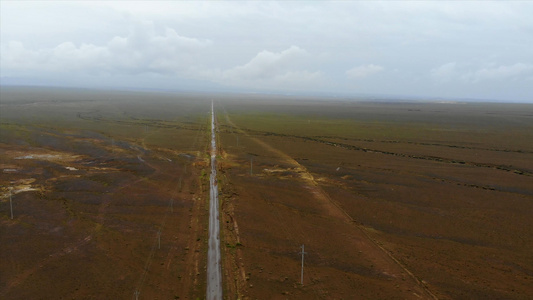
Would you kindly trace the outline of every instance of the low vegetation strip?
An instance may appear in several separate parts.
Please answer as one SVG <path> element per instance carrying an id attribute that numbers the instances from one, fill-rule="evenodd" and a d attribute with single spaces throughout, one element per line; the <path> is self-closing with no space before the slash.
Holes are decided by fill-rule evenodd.
<path id="1" fill-rule="evenodd" d="M 452 148 L 474 150 L 479 150 L 501 152 L 524 153 L 533 153 L 533 151 L 511 149 L 507 149 L 485 148 L 481 147 L 465 146 L 446 144 L 437 143 L 417 142 L 409 141 L 387 140 L 363 139 L 357 139 L 340 137 L 332 136 L 315 136 L 315 138 L 322 139 L 333 139 L 349 141 L 373 142 L 382 143 L 401 144 L 405 144 L 427 146 L 434 146 Z"/>
<path id="2" fill-rule="evenodd" d="M 273 136 L 294 138 L 325 144 L 330 146 L 342 148 L 350 150 L 360 151 L 372 153 L 378 153 L 382 154 L 415 159 L 434 161 L 443 163 L 458 164 L 485 168 L 496 169 L 509 172 L 512 172 L 518 175 L 533 176 L 533 172 L 529 170 L 503 165 L 485 163 L 481 163 L 469 161 L 452 159 L 443 157 L 423 155 L 417 155 L 394 152 L 357 146 L 345 143 L 334 142 L 324 139 L 314 137 L 282 134 L 272 132 L 258 131 L 247 129 L 242 130 L 254 134 L 266 136 Z M 492 151 L 499 151 L 510 152 L 512 151 L 496 150 Z M 518 152 L 519 150 L 515 150 L 511 152 Z M 524 153 L 528 153 L 526 150 Z"/>
<path id="3" fill-rule="evenodd" d="M 159 120 L 146 119 L 132 118 L 123 120 L 106 118 L 99 115 L 95 116 L 89 115 L 93 113 L 81 113 L 81 112 L 77 114 L 77 117 L 83 120 L 90 121 L 95 121 L 113 123 L 125 125 L 146 126 L 157 128 L 173 129 L 194 130 L 194 131 L 198 130 L 198 126 L 184 125 L 179 125 L 174 122 L 172 123 Z"/>

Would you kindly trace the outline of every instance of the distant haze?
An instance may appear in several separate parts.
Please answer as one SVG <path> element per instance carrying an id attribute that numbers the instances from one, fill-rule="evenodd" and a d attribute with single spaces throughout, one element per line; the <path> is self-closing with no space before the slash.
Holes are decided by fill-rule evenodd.
<path id="1" fill-rule="evenodd" d="M 134 88 L 194 91 L 219 91 L 302 94 L 369 95 L 401 95 L 448 99 L 462 98 L 533 102 L 533 2 L 493 1 L 408 1 L 351 1 L 333 2 L 327 1 L 295 2 L 141 1 L 96 2 L 88 1 L 1 1 L 0 77 L 2 85 L 40 85 L 101 88 Z"/>

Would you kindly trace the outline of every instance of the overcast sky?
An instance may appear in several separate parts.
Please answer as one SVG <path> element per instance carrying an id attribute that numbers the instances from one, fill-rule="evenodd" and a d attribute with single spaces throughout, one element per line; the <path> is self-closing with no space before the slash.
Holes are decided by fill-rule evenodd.
<path id="1" fill-rule="evenodd" d="M 224 90 L 292 93 L 309 92 L 426 96 L 434 98 L 470 98 L 533 102 L 533 2 L 492 1 L 452 2 L 408 1 L 348 1 L 241 2 L 196 1 L 186 2 L 130 1 L 108 2 L 80 1 L 0 1 L 1 85 L 18 84 L 92 87 L 144 88 L 209 91 Z"/>

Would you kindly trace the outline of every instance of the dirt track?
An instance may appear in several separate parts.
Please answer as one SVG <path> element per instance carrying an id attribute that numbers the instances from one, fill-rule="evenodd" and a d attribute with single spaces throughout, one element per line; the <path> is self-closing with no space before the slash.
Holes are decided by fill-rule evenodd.
<path id="1" fill-rule="evenodd" d="M 392 277 L 397 287 L 401 285 L 400 290 L 410 292 L 402 295 L 402 297 L 415 299 L 420 298 L 437 299 L 437 297 L 413 275 L 413 273 L 406 268 L 391 254 L 369 237 L 363 228 L 336 202 L 329 197 L 314 179 L 312 175 L 304 167 L 291 157 L 286 154 L 255 137 L 251 137 L 232 122 L 229 116 L 226 113 L 225 118 L 228 124 L 240 134 L 249 138 L 262 147 L 282 159 L 282 161 L 293 169 L 299 176 L 301 181 L 303 181 L 304 187 L 321 205 L 322 212 L 333 218 L 341 220 L 352 225 L 354 229 L 347 233 L 358 242 L 353 244 L 354 251 L 362 252 L 375 266 L 378 271 Z M 394 280 L 401 278 L 403 280 Z"/>
<path id="2" fill-rule="evenodd" d="M 531 175 L 533 171 L 531 106 L 413 104 L 308 102 L 268 99 L 251 102 L 227 98 L 219 103 L 217 171 L 220 203 L 223 291 L 226 298 L 260 299 L 528 299 L 533 295 L 531 254 L 533 240 Z M 162 95 L 161 105 L 146 104 L 144 96 L 128 94 L 124 102 L 64 101 L 56 94 L 30 105 L 8 104 L 0 107 L 10 117 L 2 120 L 0 152 L 2 196 L 0 283 L 0 297 L 25 300 L 39 293 L 43 299 L 74 298 L 130 298 L 138 291 L 142 297 L 193 299 L 204 297 L 206 291 L 207 221 L 209 153 L 208 102 L 203 99 L 176 99 Z M 305 243 L 304 285 L 300 285 L 300 246 Z M 13 191 L 14 220 L 9 219 L 7 195 Z"/>
<path id="3" fill-rule="evenodd" d="M 279 102 L 277 107 L 264 103 L 247 104 L 234 100 L 223 104 L 226 117 L 219 119 L 221 123 L 224 159 L 221 163 L 221 173 L 224 177 L 222 202 L 225 214 L 228 265 L 235 271 L 227 289 L 245 297 L 318 299 L 341 298 L 437 298 L 442 299 L 499 297 L 521 299 L 532 292 L 528 284 L 530 280 L 527 254 L 519 247 L 507 248 L 505 240 L 512 244 L 531 243 L 531 234 L 522 229 L 528 218 L 524 212 L 531 206 L 528 179 L 532 169 L 530 144 L 524 144 L 522 139 L 496 143 L 504 135 L 522 135 L 524 129 L 513 120 L 506 131 L 495 131 L 483 115 L 483 106 L 475 107 L 461 118 L 476 119 L 478 112 L 485 123 L 464 126 L 461 119 L 453 123 L 439 124 L 440 120 L 419 127 L 400 122 L 394 127 L 387 123 L 323 119 L 316 120 L 338 130 L 334 131 L 323 125 L 313 125 L 314 120 L 304 118 L 298 108 L 315 112 L 316 107 Z M 303 243 L 307 252 L 304 285 L 299 285 L 299 248 Z M 246 113 L 263 109 L 282 112 L 278 115 Z M 378 104 L 381 114 L 401 108 Z M 339 112 L 334 106 L 330 109 L 316 103 L 321 111 Z M 360 117 L 369 118 L 359 109 L 366 106 L 354 104 Z M 461 115 L 457 107 L 447 107 L 457 115 Z M 462 140 L 470 130 L 474 131 L 467 140 Z M 514 266 L 503 272 L 504 264 Z M 519 112 L 517 118 L 527 123 Z M 501 125 L 506 123 L 494 115 Z M 249 173 L 253 160 L 253 174 Z M 434 116 L 433 111 L 423 116 Z M 498 217 L 493 213 L 498 206 Z M 289 108 L 294 115 L 287 116 Z"/>
<path id="4" fill-rule="evenodd" d="M 131 298 L 137 291 L 142 298 L 170 298 L 193 299 L 205 293 L 206 212 L 207 186 L 201 177 L 202 169 L 206 167 L 203 155 L 205 150 L 207 121 L 203 115 L 198 122 L 183 123 L 177 119 L 161 121 L 154 126 L 151 119 L 137 117 L 124 120 L 102 113 L 95 119 L 93 114 L 79 113 L 53 103 L 42 103 L 31 107 L 12 106 L 0 108 L 12 111 L 11 116 L 22 116 L 24 111 L 51 109 L 72 125 L 58 124 L 52 115 L 41 115 L 52 119 L 37 127 L 23 119 L 15 122 L 4 118 L 3 140 L 0 146 L 2 171 L 7 168 L 10 173 L 2 172 L 1 183 L 4 187 L 20 184 L 21 189 L 14 197 L 15 219 L 1 219 L 2 253 L 6 255 L 2 261 L 0 276 L 0 296 L 9 299 L 27 299 L 39 294 L 41 299 L 78 298 Z M 81 102 L 76 108 L 90 107 L 100 104 Z M 177 135 L 171 140 L 165 139 L 170 134 Z"/>

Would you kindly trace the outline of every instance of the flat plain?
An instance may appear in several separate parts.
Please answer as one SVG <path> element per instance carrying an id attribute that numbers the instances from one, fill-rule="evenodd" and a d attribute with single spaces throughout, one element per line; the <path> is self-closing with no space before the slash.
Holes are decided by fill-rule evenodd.
<path id="1" fill-rule="evenodd" d="M 34 88 L 18 89 L 2 90 L 1 158 L 2 212 L 1 222 L 0 299 L 131 299 L 137 292 L 140 299 L 194 298 L 205 293 L 205 250 L 207 219 L 208 183 L 204 179 L 208 165 L 207 158 L 209 101 L 183 95 L 177 102 L 175 95 L 156 93 L 98 92 L 79 90 L 43 89 Z M 14 218 L 10 220 L 9 199 L 12 192 Z"/>
<path id="2" fill-rule="evenodd" d="M 207 231 L 209 116 L 211 99 L 215 100 L 219 152 L 218 169 L 221 210 L 224 296 L 228 299 L 523 299 L 533 298 L 533 105 L 529 104 L 301 99 L 293 97 L 246 95 L 197 95 L 138 92 L 101 92 L 73 90 L 2 88 L 1 107 L 1 175 L 0 296 L 9 299 L 43 298 L 130 299 L 138 292 L 140 299 L 193 299 L 205 297 Z M 302 285 L 300 246 L 306 250 Z M 14 219 L 10 219 L 9 196 L 12 192 Z"/>

